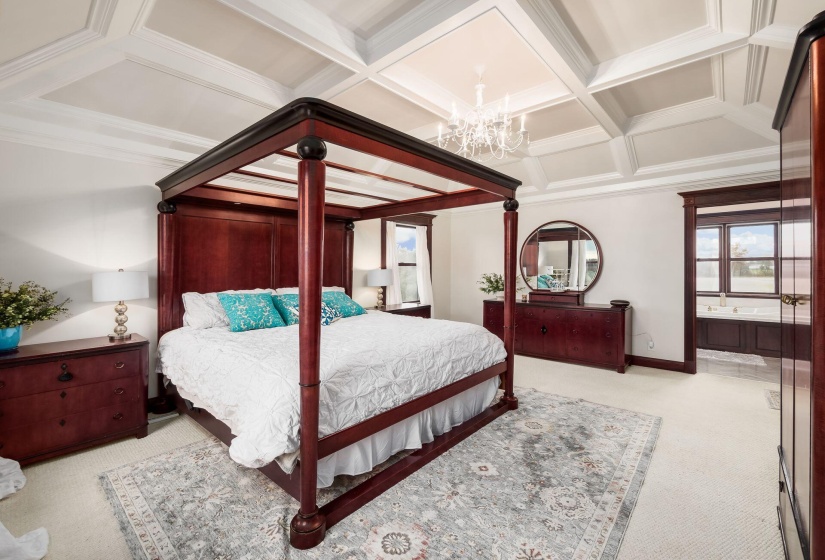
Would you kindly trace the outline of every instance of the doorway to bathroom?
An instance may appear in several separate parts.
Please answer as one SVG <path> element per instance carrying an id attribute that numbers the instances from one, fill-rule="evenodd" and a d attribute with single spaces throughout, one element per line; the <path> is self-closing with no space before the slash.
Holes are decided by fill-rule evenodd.
<path id="1" fill-rule="evenodd" d="M 697 208 L 695 236 L 696 284 L 696 325 L 697 371 L 766 382 L 779 385 L 780 377 L 781 323 L 780 318 L 779 261 L 780 201 L 761 202 Z"/>
<path id="2" fill-rule="evenodd" d="M 685 371 L 689 373 L 709 373 L 778 384 L 780 373 L 779 259 L 780 213 L 779 182 L 680 193 L 684 200 L 685 216 Z"/>

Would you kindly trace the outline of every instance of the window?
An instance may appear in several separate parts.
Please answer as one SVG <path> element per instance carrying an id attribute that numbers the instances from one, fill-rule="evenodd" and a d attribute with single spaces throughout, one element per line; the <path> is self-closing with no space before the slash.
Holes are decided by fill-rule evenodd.
<path id="1" fill-rule="evenodd" d="M 382 268 L 386 268 L 386 230 L 388 221 L 394 222 L 396 226 L 395 235 L 396 240 L 402 301 L 406 303 L 416 303 L 420 302 L 418 283 L 417 245 L 416 226 L 427 226 L 427 247 L 431 265 L 432 259 L 432 222 L 435 215 L 423 214 L 415 214 L 382 219 L 381 232 L 381 256 Z"/>
<path id="2" fill-rule="evenodd" d="M 415 226 L 397 224 L 395 233 L 397 248 L 397 252 L 402 301 L 406 303 L 419 301 L 416 259 L 416 231 Z"/>
<path id="3" fill-rule="evenodd" d="M 733 223 L 714 225 L 704 225 L 696 229 L 696 285 L 697 293 L 723 293 L 754 296 L 778 294 L 777 222 L 766 223 Z"/>

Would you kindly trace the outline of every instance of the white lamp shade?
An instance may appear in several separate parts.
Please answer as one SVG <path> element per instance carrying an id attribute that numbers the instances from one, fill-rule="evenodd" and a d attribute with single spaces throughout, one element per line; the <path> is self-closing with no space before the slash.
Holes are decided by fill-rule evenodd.
<path id="1" fill-rule="evenodd" d="M 367 282 L 367 286 L 374 287 L 383 287 L 392 285 L 393 276 L 391 269 L 376 269 L 368 272 Z"/>
<path id="2" fill-rule="evenodd" d="M 92 281 L 93 302 L 106 302 L 144 299 L 149 297 L 148 273 L 144 271 L 131 271 L 107 272 L 94 273 Z"/>

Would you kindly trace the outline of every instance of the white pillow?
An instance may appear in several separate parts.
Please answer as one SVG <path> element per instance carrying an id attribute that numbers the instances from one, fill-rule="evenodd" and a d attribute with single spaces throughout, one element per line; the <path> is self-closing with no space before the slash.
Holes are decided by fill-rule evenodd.
<path id="1" fill-rule="evenodd" d="M 297 287 L 292 287 L 290 288 L 279 288 L 275 290 L 276 295 L 298 294 L 300 289 Z M 334 287 L 322 287 L 322 292 L 345 292 L 345 289 L 342 287 L 332 286 Z"/>
<path id="2" fill-rule="evenodd" d="M 182 293 L 182 298 L 184 306 L 183 325 L 198 329 L 217 328 L 229 328 L 229 319 L 215 292 L 202 294 L 194 292 Z M 260 293 L 264 292 L 275 293 L 270 289 L 255 289 L 253 290 L 227 290 L 220 293 Z"/>

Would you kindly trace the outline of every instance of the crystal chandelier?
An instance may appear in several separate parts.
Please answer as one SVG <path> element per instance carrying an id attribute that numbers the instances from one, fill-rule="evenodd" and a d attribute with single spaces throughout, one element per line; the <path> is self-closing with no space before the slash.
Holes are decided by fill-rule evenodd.
<path id="1" fill-rule="evenodd" d="M 454 102 L 446 133 L 439 122 L 438 139 L 438 147 L 449 149 L 461 156 L 481 162 L 488 161 L 494 158 L 502 159 L 515 150 L 525 141 L 529 143 L 529 136 L 525 126 L 525 115 L 521 114 L 519 131 L 514 132 L 512 128 L 512 116 L 509 110 L 509 95 L 505 96 L 503 111 L 500 103 L 495 110 L 483 107 L 483 91 L 486 87 L 479 78 L 479 83 L 475 86 L 476 96 L 476 106 L 467 113 L 463 120 L 460 119 Z"/>

